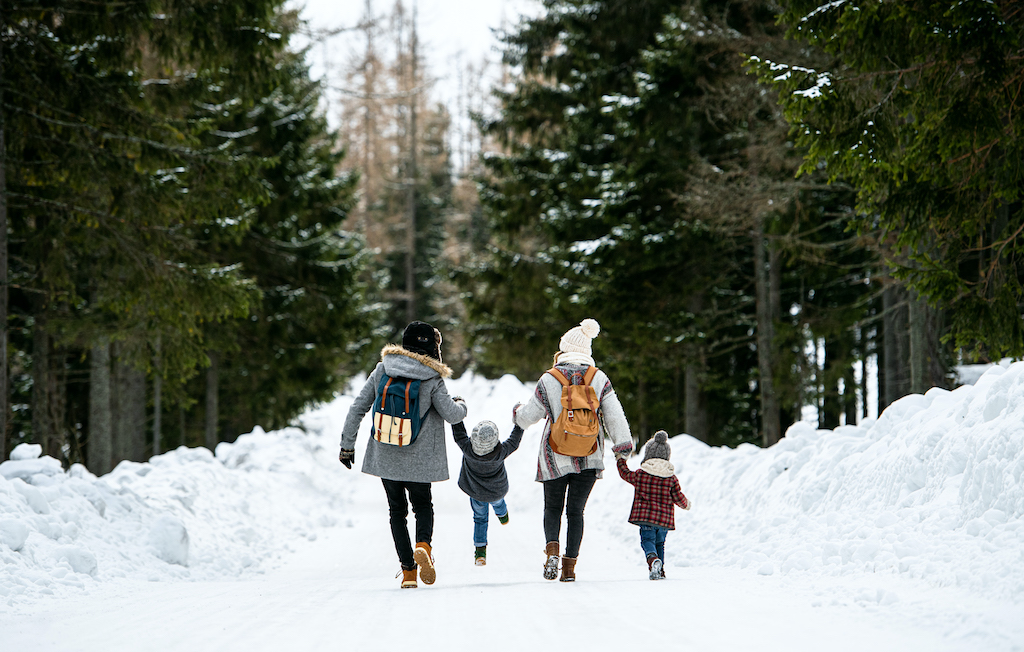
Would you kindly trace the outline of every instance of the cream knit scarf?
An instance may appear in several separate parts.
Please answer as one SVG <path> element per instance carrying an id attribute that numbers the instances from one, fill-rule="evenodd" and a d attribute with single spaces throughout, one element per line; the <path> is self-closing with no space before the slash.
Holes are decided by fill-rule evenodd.
<path id="1" fill-rule="evenodd" d="M 558 356 L 558 360 L 557 364 L 567 364 L 565 363 L 596 366 L 596 364 L 592 356 L 583 353 L 573 352 L 560 352 Z"/>

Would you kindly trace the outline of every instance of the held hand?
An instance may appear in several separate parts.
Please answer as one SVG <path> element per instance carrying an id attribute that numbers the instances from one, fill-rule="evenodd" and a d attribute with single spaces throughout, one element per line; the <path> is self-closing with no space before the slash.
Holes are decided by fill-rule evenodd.
<path id="1" fill-rule="evenodd" d="M 691 509 L 692 503 L 687 497 L 685 506 L 683 509 L 688 511 Z"/>
<path id="2" fill-rule="evenodd" d="M 465 404 L 466 403 L 463 397 L 459 396 L 453 396 L 452 399 L 453 401 L 458 402 Z"/>
<path id="3" fill-rule="evenodd" d="M 514 423 L 516 423 L 516 417 L 518 409 L 522 408 L 522 403 L 520 402 L 515 405 L 512 410 L 513 422 Z"/>
<path id="4" fill-rule="evenodd" d="M 341 449 L 340 451 L 339 460 L 347 469 L 351 469 L 355 458 L 355 451 L 351 450 Z"/>

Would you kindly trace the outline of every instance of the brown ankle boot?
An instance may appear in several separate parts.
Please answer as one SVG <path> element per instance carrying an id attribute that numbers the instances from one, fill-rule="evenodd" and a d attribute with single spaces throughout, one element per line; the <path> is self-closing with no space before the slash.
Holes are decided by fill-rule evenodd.
<path id="1" fill-rule="evenodd" d="M 414 551 L 414 560 L 419 566 L 419 576 L 425 585 L 432 585 L 436 578 L 436 574 L 430 544 L 423 542 L 418 542 Z"/>
<path id="2" fill-rule="evenodd" d="M 414 568 L 410 570 L 403 569 L 401 570 L 402 578 L 401 589 L 414 588 L 418 588 L 417 579 L 417 569 Z"/>
<path id="3" fill-rule="evenodd" d="M 546 559 L 544 566 L 543 577 L 548 580 L 554 580 L 557 576 L 559 568 L 559 541 L 547 542 L 545 549 Z"/>
<path id="4" fill-rule="evenodd" d="M 568 557 L 562 557 L 562 569 L 560 581 L 565 582 L 573 582 L 576 578 L 574 571 L 574 569 L 577 559 Z"/>

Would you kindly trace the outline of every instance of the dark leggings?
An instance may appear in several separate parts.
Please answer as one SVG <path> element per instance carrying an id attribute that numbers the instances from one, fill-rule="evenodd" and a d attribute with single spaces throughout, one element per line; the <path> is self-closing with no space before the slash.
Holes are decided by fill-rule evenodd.
<path id="1" fill-rule="evenodd" d="M 571 558 L 577 558 L 584 531 L 584 508 L 590 493 L 596 481 L 597 470 L 589 469 L 578 473 L 572 473 L 557 479 L 543 482 L 544 488 L 544 528 L 546 541 L 550 542 L 559 540 L 563 508 L 566 516 L 567 526 L 567 537 L 564 555 Z"/>
<path id="2" fill-rule="evenodd" d="M 408 506 L 411 501 L 415 521 L 416 541 L 431 544 L 433 528 L 433 512 L 431 488 L 430 483 L 396 481 L 385 479 L 381 479 L 388 498 L 391 530 L 397 552 L 403 569 L 411 570 L 416 568 L 407 525 Z M 406 497 L 408 491 L 408 502 Z"/>

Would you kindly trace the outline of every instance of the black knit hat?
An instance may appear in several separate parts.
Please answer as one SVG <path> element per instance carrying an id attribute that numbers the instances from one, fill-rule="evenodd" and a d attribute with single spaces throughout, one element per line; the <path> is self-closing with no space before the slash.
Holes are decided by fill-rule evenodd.
<path id="1" fill-rule="evenodd" d="M 403 336 L 402 347 L 409 351 L 426 355 L 437 360 L 441 361 L 441 354 L 440 350 L 441 338 L 440 332 L 428 323 L 413 321 L 405 329 Z"/>
<path id="2" fill-rule="evenodd" d="M 657 458 L 669 460 L 671 455 L 671 448 L 668 442 L 668 436 L 665 431 L 659 430 L 655 435 L 653 439 L 646 443 L 643 461 L 645 462 L 652 458 Z"/>

